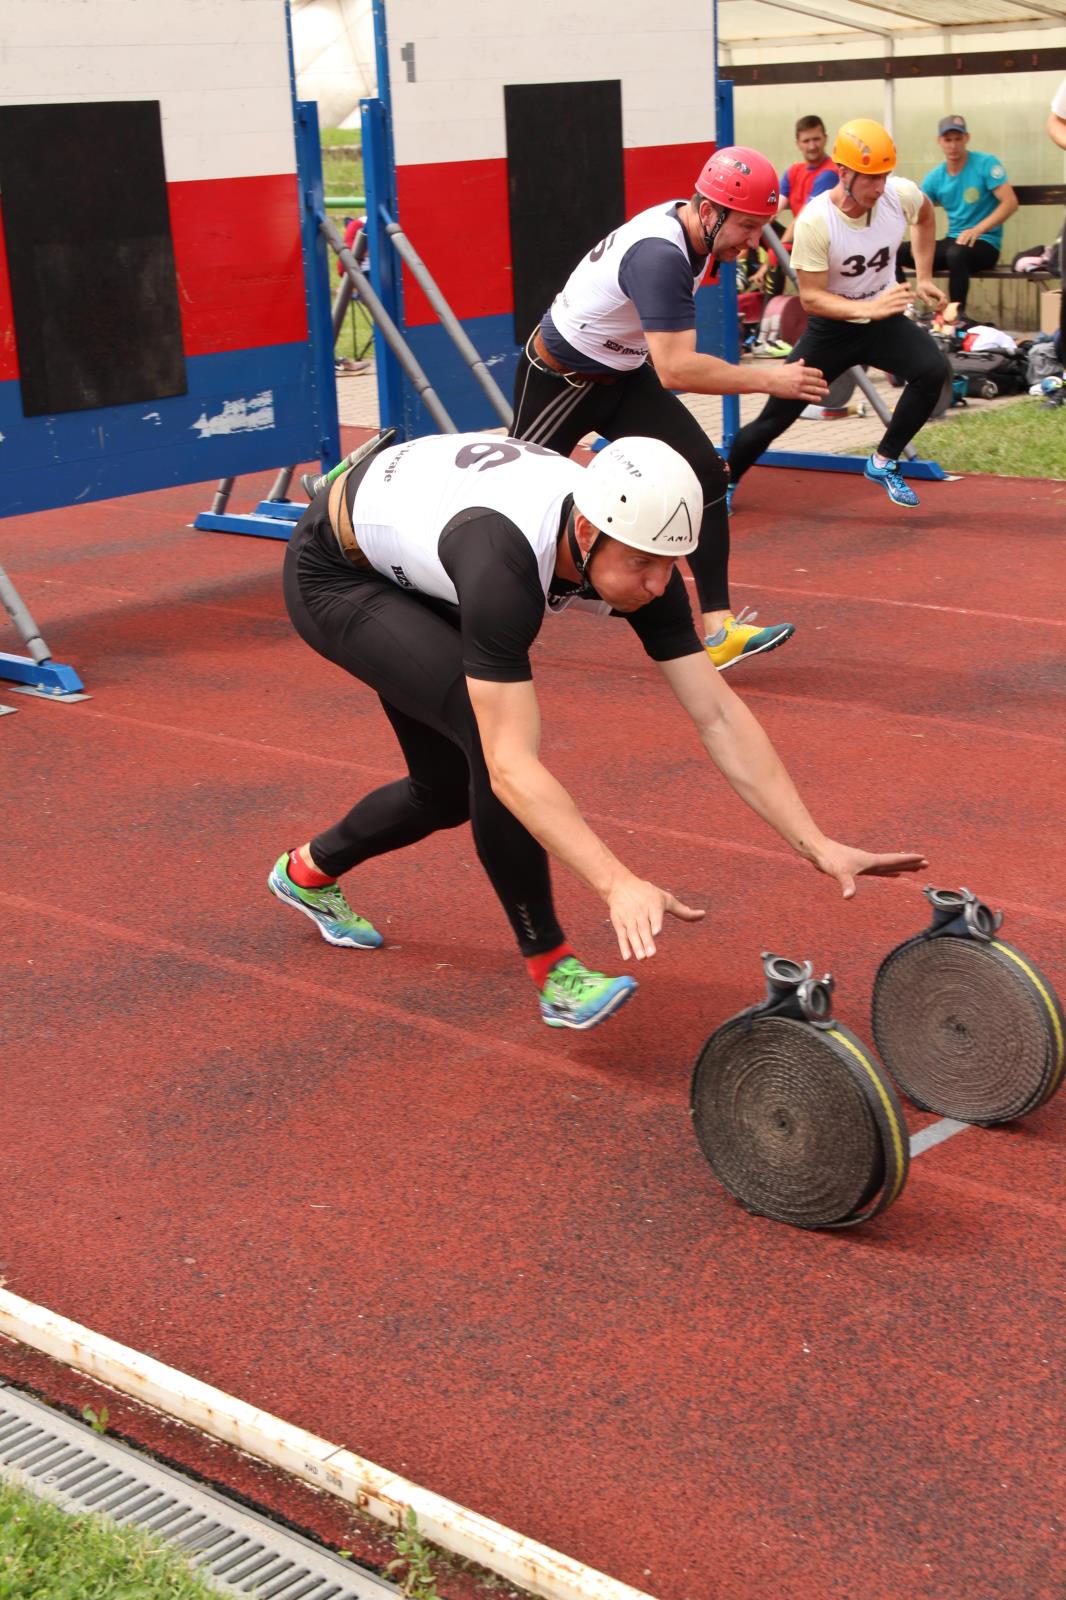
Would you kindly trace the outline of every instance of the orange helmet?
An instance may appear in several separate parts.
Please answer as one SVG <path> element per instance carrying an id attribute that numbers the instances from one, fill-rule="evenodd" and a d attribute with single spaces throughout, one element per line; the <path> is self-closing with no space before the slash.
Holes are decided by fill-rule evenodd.
<path id="1" fill-rule="evenodd" d="M 859 118 L 848 121 L 837 131 L 832 150 L 832 161 L 855 172 L 867 175 L 878 175 L 891 172 L 897 164 L 897 152 L 892 137 L 882 125 L 872 120 Z"/>

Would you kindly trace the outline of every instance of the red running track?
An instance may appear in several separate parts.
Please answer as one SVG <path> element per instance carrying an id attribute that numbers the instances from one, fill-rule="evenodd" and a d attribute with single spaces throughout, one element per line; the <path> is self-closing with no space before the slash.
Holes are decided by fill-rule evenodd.
<path id="1" fill-rule="evenodd" d="M 332 950 L 266 894 L 272 860 L 398 768 L 392 737 L 372 698 L 306 650 L 283 615 L 277 543 L 195 533 L 186 526 L 211 491 L 191 488 L 14 521 L 0 527 L 0 554 L 58 657 L 77 666 L 94 698 L 65 708 L 4 695 L 21 713 L 0 723 L 8 806 L 0 926 L 6 973 L 0 1250 L 9 1287 L 667 1600 L 958 1600 L 1061 1600 L 1064 1403 L 1061 1364 L 1065 1097 L 1011 1129 L 966 1131 L 920 1156 L 898 1205 L 864 1232 L 812 1236 L 745 1215 L 715 1183 L 692 1138 L 686 1106 L 690 1066 L 708 1032 L 758 995 L 761 948 L 807 957 L 837 975 L 840 1017 L 867 1040 L 870 982 L 882 953 L 927 920 L 918 884 L 866 883 L 848 906 L 743 808 L 711 768 L 624 625 L 549 617 L 534 662 L 550 763 L 622 858 L 711 913 L 701 927 L 669 926 L 628 1010 L 589 1036 L 548 1033 L 463 829 L 361 870 L 355 899 L 389 939 L 379 954 Z M 924 487 L 918 512 L 900 512 L 860 479 L 762 470 L 749 479 L 734 531 L 736 598 L 799 626 L 788 648 L 733 673 L 829 832 L 879 848 L 924 848 L 936 883 L 968 886 L 1007 909 L 1006 934 L 1065 986 L 1066 908 L 1061 868 L 1066 484 L 984 479 Z M 564 922 L 585 959 L 610 966 L 612 941 L 597 901 L 560 878 Z"/>

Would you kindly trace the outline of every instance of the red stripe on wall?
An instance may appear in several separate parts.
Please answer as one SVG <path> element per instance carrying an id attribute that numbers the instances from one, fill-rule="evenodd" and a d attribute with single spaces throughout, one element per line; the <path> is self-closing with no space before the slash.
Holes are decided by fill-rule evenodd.
<path id="1" fill-rule="evenodd" d="M 273 344 L 306 341 L 308 332 L 302 263 L 297 179 L 294 173 L 242 179 L 193 181 L 170 184 L 168 190 L 186 355 L 192 356 Z"/>
<path id="2" fill-rule="evenodd" d="M 513 311 L 507 163 L 502 159 L 398 167 L 397 182 L 400 221 L 455 313 L 461 320 Z M 623 152 L 627 217 L 662 200 L 689 197 L 696 177 L 714 146 L 709 140 L 706 144 L 685 144 L 627 149 Z M 404 314 L 408 326 L 422 326 L 438 320 L 424 295 L 405 268 L 404 277 Z"/>
<path id="3" fill-rule="evenodd" d="M 714 148 L 714 141 L 627 149 L 623 151 L 626 207 L 627 217 L 658 203 L 672 199 L 688 199 L 694 191 L 695 179 Z"/>
<path id="4" fill-rule="evenodd" d="M 399 220 L 459 320 L 513 311 L 513 289 L 511 276 L 507 163 L 501 159 L 397 167 Z M 437 318 L 425 297 L 405 268 L 403 289 L 405 321 L 412 327 L 436 322 Z"/>
<path id="5" fill-rule="evenodd" d="M 185 353 L 194 356 L 281 343 L 306 341 L 308 334 L 296 174 L 282 174 L 255 178 L 182 182 L 167 185 Z M 0 221 L 0 381 L 15 380 L 19 374 L 5 244 Z"/>

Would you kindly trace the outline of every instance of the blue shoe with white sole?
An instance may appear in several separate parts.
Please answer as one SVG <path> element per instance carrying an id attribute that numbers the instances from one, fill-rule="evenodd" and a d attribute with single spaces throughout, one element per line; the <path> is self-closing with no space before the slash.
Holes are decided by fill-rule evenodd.
<path id="1" fill-rule="evenodd" d="M 898 460 L 889 460 L 884 468 L 876 467 L 872 454 L 865 463 L 864 476 L 871 481 L 881 484 L 894 504 L 912 507 L 920 504 L 919 498 L 900 475 Z"/>

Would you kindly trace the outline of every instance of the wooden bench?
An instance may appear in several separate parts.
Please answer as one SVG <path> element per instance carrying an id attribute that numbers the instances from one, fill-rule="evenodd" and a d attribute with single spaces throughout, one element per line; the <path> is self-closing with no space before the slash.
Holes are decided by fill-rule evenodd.
<path id="1" fill-rule="evenodd" d="M 1022 275 L 1013 271 L 1009 263 L 999 263 L 995 267 L 971 275 L 972 286 L 967 304 L 967 314 L 978 321 L 987 320 L 995 325 L 1022 331 L 1035 331 L 1040 322 L 1038 304 L 1035 306 L 1028 286 L 1034 286 L 1041 292 L 1050 283 L 1059 283 L 1058 276 L 1046 271 Z M 1050 185 L 1014 185 L 1020 207 L 1066 206 L 1066 184 Z M 947 275 L 937 274 L 934 279 L 947 290 Z M 913 269 L 904 269 L 908 276 L 913 276 Z"/>

